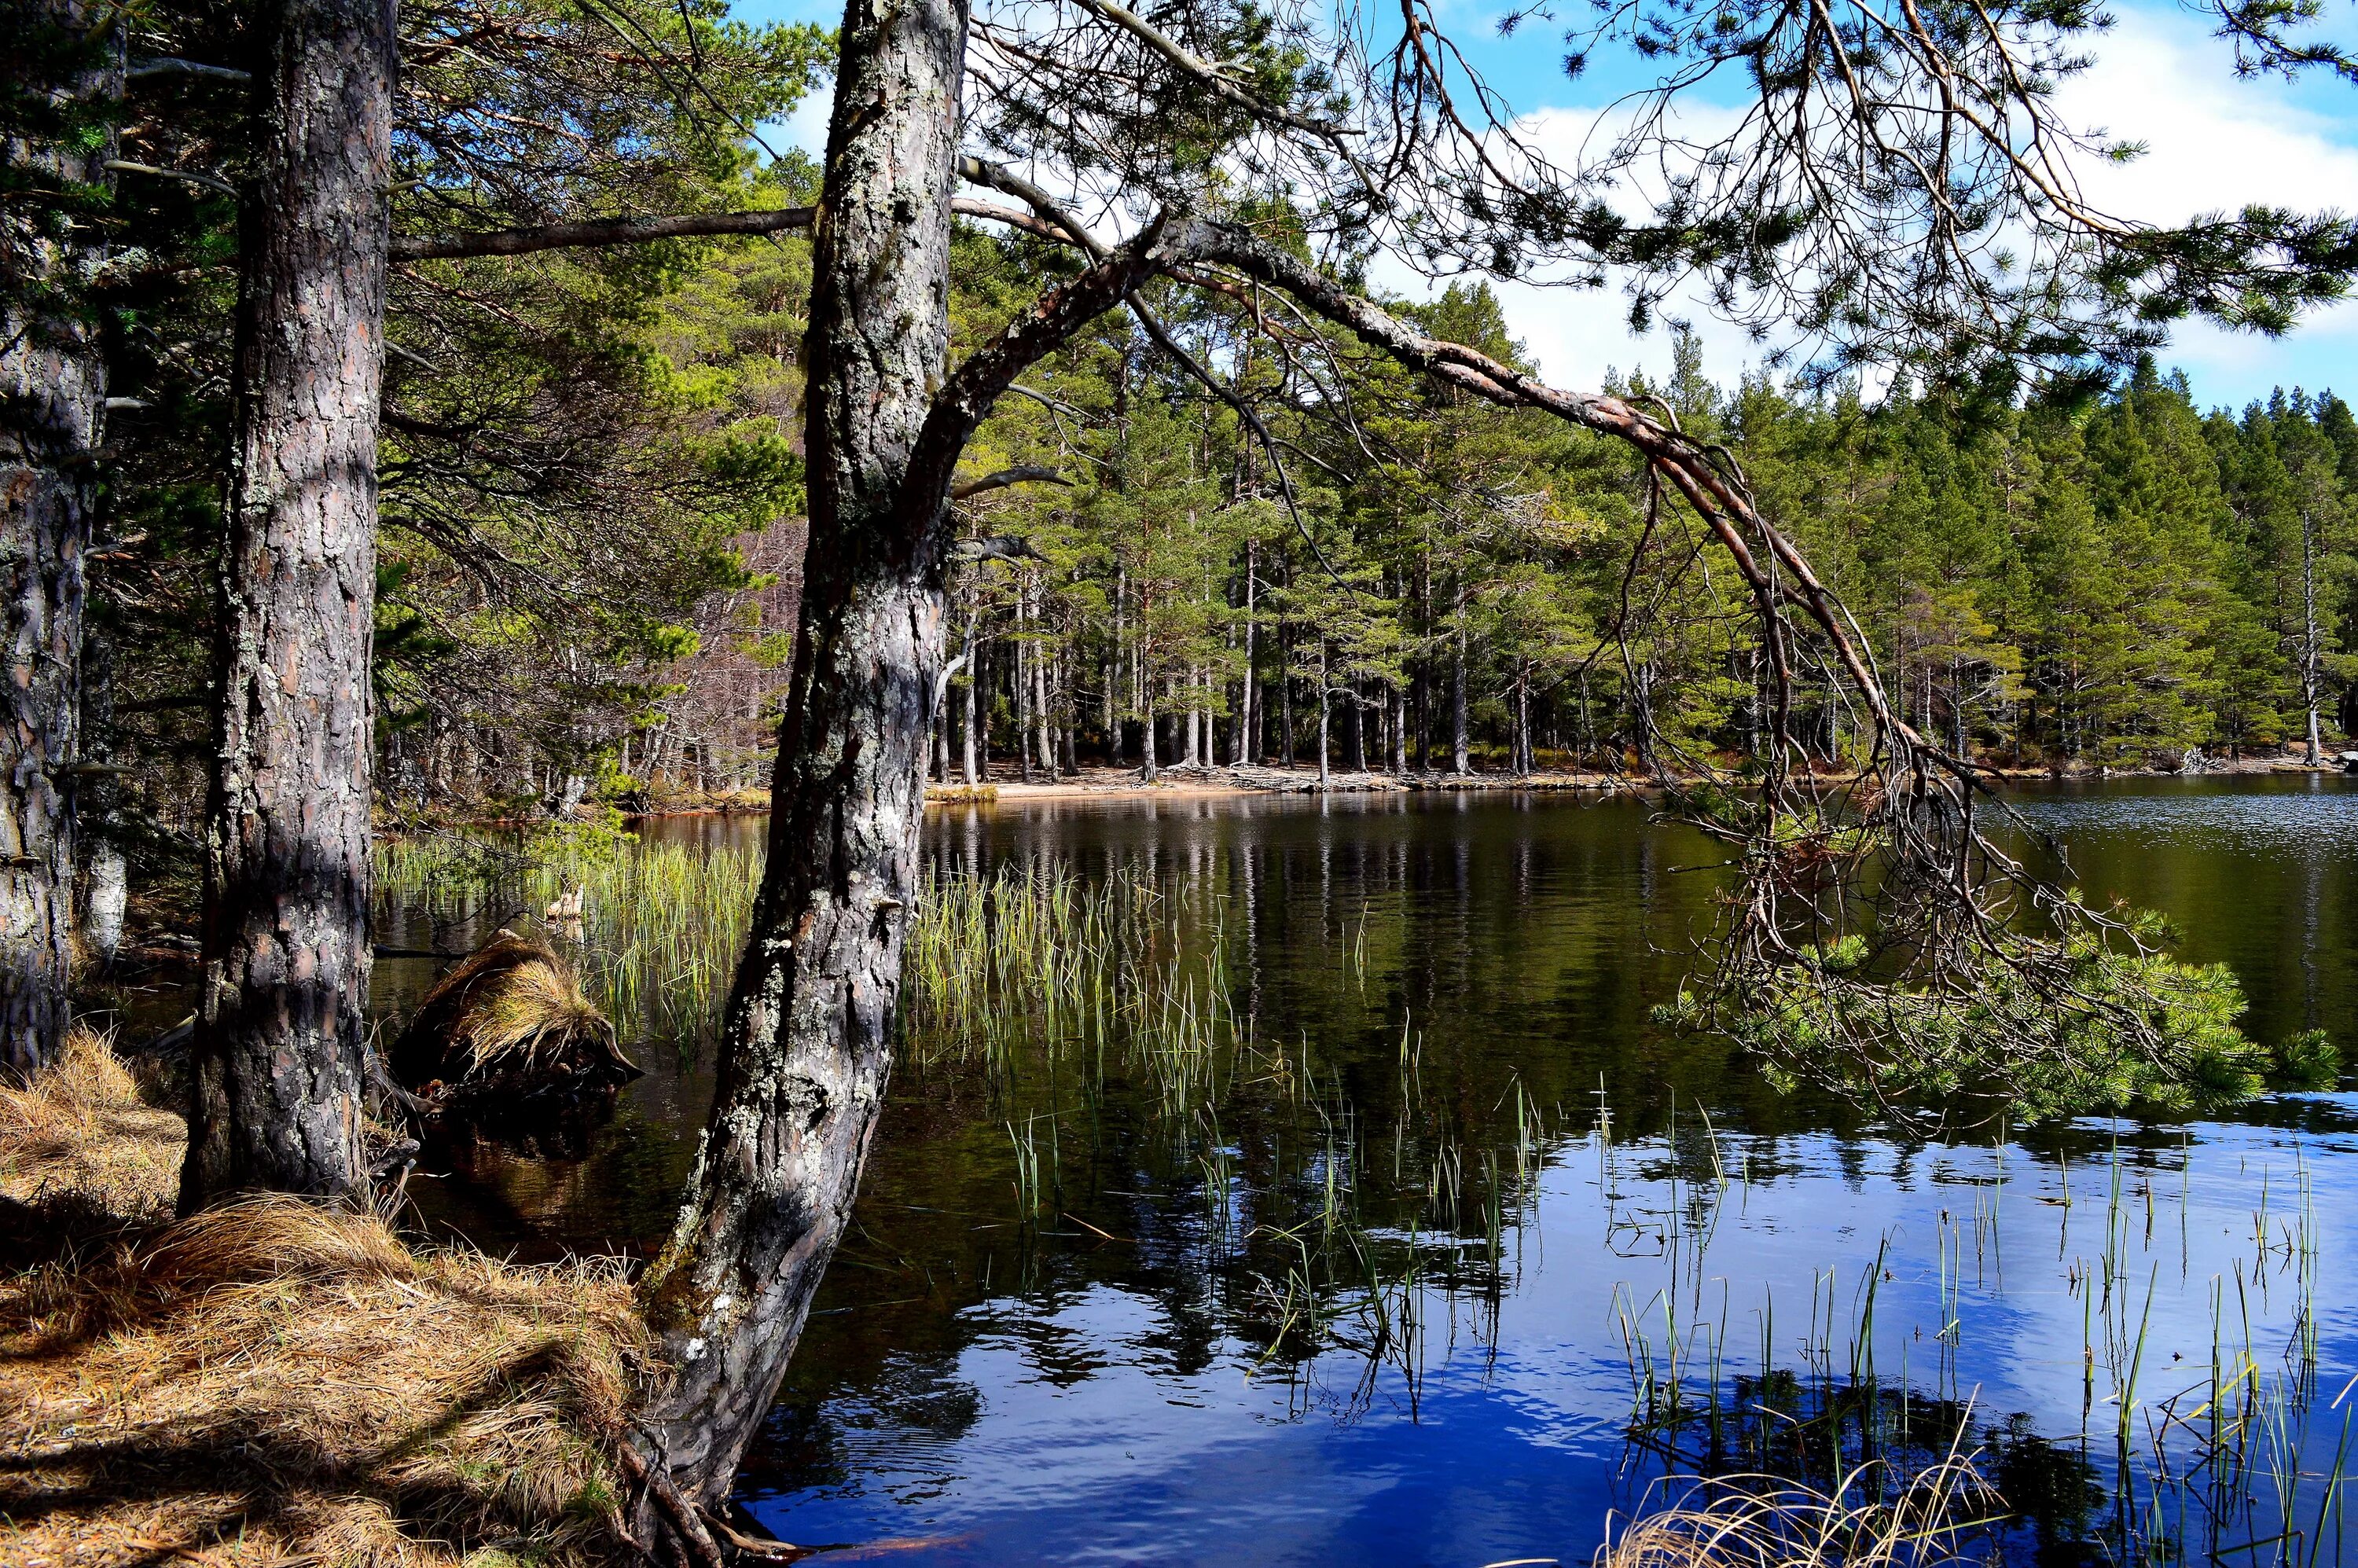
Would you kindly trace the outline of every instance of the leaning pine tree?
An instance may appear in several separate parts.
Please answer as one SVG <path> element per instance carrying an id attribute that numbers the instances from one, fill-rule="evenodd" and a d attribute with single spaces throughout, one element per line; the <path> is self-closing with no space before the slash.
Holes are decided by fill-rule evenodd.
<path id="1" fill-rule="evenodd" d="M 1866 5 L 1844 18 L 1781 0 L 1613 13 L 1577 50 L 1632 41 L 1682 62 L 1602 157 L 1566 170 L 1529 146 L 1418 3 L 1328 32 L 1308 13 L 1192 0 L 1144 16 L 1105 0 L 972 13 L 958 0 L 847 8 L 821 200 L 815 211 L 635 217 L 543 229 L 404 239 L 395 254 L 454 256 L 812 225 L 815 282 L 806 364 L 811 531 L 800 631 L 781 725 L 768 867 L 726 1021 L 718 1092 L 676 1230 L 641 1286 L 674 1375 L 638 1429 L 644 1525 L 691 1559 L 713 1554 L 703 1523 L 770 1402 L 846 1218 L 885 1092 L 905 923 L 916 896 L 927 717 L 944 660 L 946 513 L 962 449 L 997 395 L 1100 312 L 1127 308 L 1164 352 L 1225 397 L 1152 308 L 1159 291 L 1195 289 L 1279 302 L 1466 395 L 1548 414 L 1624 442 L 1642 459 L 1654 507 L 1684 507 L 1731 560 L 1763 630 L 1768 717 L 1747 791 L 1692 791 L 1693 814 L 1734 842 L 1748 872 L 1722 944 L 1724 996 L 1768 984 L 1854 1081 L 1987 1019 L 2022 1026 L 2071 1012 L 2165 1083 L 2189 1044 L 2172 1033 L 2170 1004 L 2202 1007 L 2131 927 L 2048 893 L 1982 834 L 1974 768 L 1901 720 L 1838 600 L 1753 497 L 1735 460 L 1682 434 L 1667 409 L 1547 385 L 1511 364 L 1412 330 L 1319 261 L 1379 243 L 1433 273 L 1556 266 L 1578 280 L 1626 275 L 1640 316 L 1685 287 L 1754 325 L 1795 327 L 1819 373 L 1900 358 L 2000 394 L 2017 366 L 2101 376 L 2189 310 L 2271 331 L 2341 287 L 2358 258 L 2348 222 L 2257 209 L 2163 231 L 2106 215 L 2076 194 L 2075 159 L 2095 150 L 2056 120 L 2049 96 L 2094 19 L 2034 3 Z M 1034 305 L 957 363 L 948 362 L 948 237 L 959 213 L 1026 232 L 1069 254 Z M 1834 668 L 1866 712 L 1871 752 L 1844 780 L 1819 783 L 1791 719 L 1797 669 Z M 1671 124 L 1676 93 L 1725 70 L 1757 100 L 1722 143 L 1698 148 Z M 1645 222 L 1617 215 L 1600 193 L 1641 163 L 1661 169 L 1666 197 Z M 2273 15 L 2234 13 L 2250 47 L 2288 44 Z M 2089 956 L 2120 941 L 2131 961 L 2108 970 Z M 962 178 L 1015 204 L 957 195 Z"/>

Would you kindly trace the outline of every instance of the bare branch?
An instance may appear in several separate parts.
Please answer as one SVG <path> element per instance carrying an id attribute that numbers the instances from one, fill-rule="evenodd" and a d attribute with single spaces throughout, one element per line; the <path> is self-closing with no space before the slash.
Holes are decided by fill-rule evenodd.
<path id="1" fill-rule="evenodd" d="M 133 60 L 123 73 L 126 81 L 169 76 L 188 76 L 241 85 L 250 85 L 253 77 L 249 71 L 176 57 L 159 56 Z"/>
<path id="2" fill-rule="evenodd" d="M 1069 487 L 1071 482 L 1055 470 L 1037 465 L 1020 465 L 957 484 L 950 492 L 952 501 L 962 501 L 985 492 L 1029 482 L 1042 482 Z"/>
<path id="3" fill-rule="evenodd" d="M 1098 317 L 1130 296 L 1141 284 L 1211 240 L 1210 227 L 1194 220 L 1172 221 L 1163 213 L 1130 243 L 1075 277 L 1043 295 L 1030 309 L 957 367 L 936 400 L 911 453 L 903 489 L 910 505 L 936 514 L 950 494 L 956 463 L 967 442 L 996 400 L 1020 374 Z"/>
<path id="4" fill-rule="evenodd" d="M 1039 560 L 1044 558 L 1028 540 L 1016 535 L 1001 535 L 979 539 L 961 541 L 952 553 L 960 560 L 968 562 Z"/>
<path id="5" fill-rule="evenodd" d="M 692 237 L 764 234 L 808 229 L 814 220 L 815 208 L 798 207 L 735 212 L 605 219 L 471 233 L 398 237 L 392 243 L 391 258 L 397 262 L 521 254 L 562 248 L 598 248 Z"/>
<path id="6" fill-rule="evenodd" d="M 193 184 L 234 198 L 237 194 L 236 189 L 228 182 L 211 175 L 192 171 L 171 168 L 123 159 L 106 159 L 102 167 L 113 172 L 133 174 Z"/>
<path id="7" fill-rule="evenodd" d="M 469 233 L 397 237 L 390 252 L 395 262 L 518 255 L 555 249 L 611 247 L 685 238 L 759 235 L 808 230 L 815 220 L 816 208 L 797 207 L 730 212 L 603 219 Z M 951 204 L 959 215 L 1009 225 L 1056 243 L 1072 243 L 1069 235 L 1024 213 L 993 203 L 960 199 Z M 136 172 L 172 173 L 139 166 L 113 166 Z"/>
<path id="8" fill-rule="evenodd" d="M 1310 120 L 1265 103 L 1238 84 L 1232 70 L 1201 59 L 1133 13 L 1108 0 L 1074 0 L 1081 8 L 1134 36 L 1213 92 L 1257 118 L 1327 139 L 1357 134 L 1350 128 L 1325 122 Z"/>

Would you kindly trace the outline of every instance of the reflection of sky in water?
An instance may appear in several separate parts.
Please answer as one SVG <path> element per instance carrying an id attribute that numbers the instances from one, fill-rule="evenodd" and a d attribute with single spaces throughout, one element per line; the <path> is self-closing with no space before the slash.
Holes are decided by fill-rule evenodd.
<path id="1" fill-rule="evenodd" d="M 2342 860 L 2358 859 L 2358 788 L 2339 775 L 2292 775 L 2191 781 L 2140 780 L 2096 792 L 2082 790 L 2010 794 L 2009 798 L 2025 817 L 2044 831 L 2067 833 L 2075 842 L 2115 837 L 2154 844 L 2194 845 L 2209 850 L 2256 856 Z"/>
<path id="2" fill-rule="evenodd" d="M 2151 1303 L 2137 1394 L 2138 1440 L 2164 1400 L 2208 1379 L 2216 1280 L 2234 1351 L 2244 1342 L 2237 1271 L 2264 1379 L 2282 1372 L 2299 1304 L 2297 1271 L 2280 1249 L 2257 1265 L 2254 1229 L 2265 1184 L 2273 1246 L 2299 1238 L 2301 1170 L 2314 1181 L 2320 1384 L 2328 1401 L 2358 1368 L 2358 1096 L 2288 1105 L 2313 1123 L 2310 1131 L 2216 1125 L 2195 1130 L 2189 1182 L 2174 1134 L 2122 1151 L 2122 1205 L 2115 1216 L 2103 1136 L 2083 1136 L 2069 1167 L 2014 1147 L 2000 1160 L 1988 1147 L 1913 1149 L 1819 1136 L 1721 1140 L 1731 1184 L 1714 1196 L 1701 1139 L 1686 1139 L 1676 1205 L 1660 1141 L 1615 1152 L 1617 1227 L 1609 1232 L 1593 1140 L 1555 1149 L 1521 1234 L 1492 1340 L 1474 1303 L 1429 1293 L 1421 1389 L 1389 1367 L 1363 1394 L 1359 1358 L 1330 1349 L 1299 1380 L 1253 1369 L 1253 1348 L 1222 1335 L 1209 1364 L 1189 1372 L 1173 1361 L 1165 1305 L 1109 1283 L 1039 1295 L 1005 1294 L 963 1312 L 954 1357 L 895 1366 L 884 1388 L 838 1388 L 814 1413 L 842 1469 L 836 1484 L 752 1499 L 765 1526 L 795 1541 L 922 1539 L 914 1561 L 1482 1563 L 1527 1554 L 1585 1562 L 1608 1508 L 1628 1509 L 1660 1469 L 1624 1444 L 1631 1379 L 1616 1314 L 1629 1309 L 1662 1342 L 1664 1292 L 1674 1290 L 1699 1367 L 1723 1324 L 1728 1376 L 1755 1368 L 1768 1314 L 1780 1366 L 1801 1366 L 1813 1292 L 1823 1309 L 1832 1269 L 1836 1375 L 1847 1374 L 1861 1280 L 1887 1237 L 1891 1244 L 1876 1313 L 1875 1363 L 1884 1378 L 1972 1396 L 1985 1422 L 2020 1415 L 2042 1436 L 2071 1440 L 2082 1431 L 2083 1305 L 2075 1277 L 2097 1289 L 2092 1456 L 2108 1472 L 2115 1419 L 2102 1331 L 2105 1229 L 2122 1226 L 2114 1306 L 2133 1339 Z M 1945 1209 L 1949 1271 L 1961 1271 L 1961 1345 L 1949 1368 L 1938 1346 Z M 948 1431 L 907 1423 L 895 1411 L 964 1411 Z"/>
<path id="3" fill-rule="evenodd" d="M 1682 1322 L 1725 1326 L 1725 1370 L 1748 1374 L 1772 1303 L 1777 1363 L 1797 1368 L 1820 1271 L 1833 1269 L 1840 1375 L 1866 1268 L 1887 1233 L 1892 1280 L 1879 1288 L 1876 1361 L 1882 1378 L 1974 1393 L 1985 1422 L 2011 1419 L 2063 1448 L 2011 1444 L 2004 1468 L 2017 1492 L 2071 1489 L 2082 1424 L 2082 1276 L 2104 1254 L 2110 1130 L 2091 1127 L 2008 1151 L 1995 1248 L 1974 1249 L 1995 1155 L 1870 1137 L 1838 1106 L 1774 1095 L 1737 1054 L 1650 1025 L 1711 915 L 1710 847 L 1650 820 L 1650 803 L 1431 795 L 1313 799 L 1185 797 L 937 811 L 926 825 L 932 865 L 958 872 L 1035 858 L 1087 877 L 1142 869 L 1225 923 L 1238 1003 L 1357 1119 L 1356 1182 L 1367 1224 L 1404 1227 L 1416 1214 L 1425 1269 L 1446 1262 L 1423 1196 L 1425 1162 L 1454 1147 L 1470 1194 L 1486 1152 L 1511 1169 L 1520 1090 L 1562 1129 L 1492 1303 L 1428 1288 L 1418 1383 L 1331 1347 L 1298 1375 L 1257 1364 L 1251 1273 L 1283 1277 L 1284 1251 L 1264 1238 L 1225 1272 L 1209 1267 L 1199 1156 L 1216 1143 L 1240 1173 L 1226 1207 L 1235 1232 L 1299 1221 L 1325 1180 L 1321 1114 L 1281 1094 L 1257 1057 L 1221 1093 L 1215 1130 L 1159 1109 L 1152 1083 L 1119 1066 L 1094 1087 L 1032 1067 L 1004 1099 L 969 1075 L 900 1066 L 850 1237 L 829 1273 L 778 1411 L 741 1480 L 767 1528 L 788 1540 L 884 1543 L 913 1562 L 1487 1563 L 1529 1554 L 1586 1563 L 1608 1509 L 1635 1507 L 1661 1467 L 1624 1441 L 1631 1385 L 1616 1300 L 1662 1339 L 1663 1230 L 1673 1209 L 1662 1130 L 1682 1129 L 1681 1214 L 1719 1217 L 1700 1260 L 1681 1250 Z M 2256 1038 L 2321 1023 L 2358 1054 L 2358 780 L 2268 776 L 2030 787 L 2012 798 L 2068 844 L 2080 884 L 2169 914 L 2192 958 L 2229 962 L 2245 984 Z M 2191 1208 L 2181 1215 L 2179 1131 L 2125 1132 L 2129 1335 L 2155 1282 L 2137 1422 L 2209 1371 L 2213 1275 L 2240 1342 L 2239 1259 L 2261 1366 L 2277 1371 L 2297 1308 L 2281 1253 L 2255 1274 L 2252 1230 L 2266 1173 L 2274 1243 L 2299 1213 L 2295 1142 L 2317 1189 L 2321 1402 L 2357 1370 L 2358 1097 L 2278 1100 L 2195 1132 Z M 648 1066 L 594 1158 L 565 1168 L 494 1161 L 437 1193 L 471 1236 L 533 1248 L 660 1238 L 702 1113 L 703 1073 L 650 1042 Z M 1015 1217 L 1008 1118 L 1062 1117 L 1060 1208 L 1029 1231 Z M 1963 1343 L 1950 1380 L 1937 1340 L 1943 1208 L 1963 1227 Z M 1620 1133 L 1610 1235 L 1588 1120 L 1601 1083 Z M 2115 1420 L 2099 1329 L 2088 1455 L 2108 1474 Z M 1714 1201 L 1694 1106 L 1710 1107 L 1727 1168 L 1755 1173 Z M 660 831 L 707 843 L 759 832 L 758 819 L 685 819 Z M 1400 1068 L 1404 1018 L 1422 1052 L 1414 1091 Z M 464 940 L 395 919 L 394 941 Z M 2342 1415 L 2326 1413 L 2312 1448 L 2331 1448 Z M 1380 1233 L 1390 1264 L 1406 1249 L 1400 1228 Z"/>

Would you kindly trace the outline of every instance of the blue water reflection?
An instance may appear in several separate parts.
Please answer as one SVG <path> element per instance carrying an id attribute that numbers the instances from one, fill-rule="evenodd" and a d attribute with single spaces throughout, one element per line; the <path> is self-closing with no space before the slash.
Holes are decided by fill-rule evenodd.
<path id="1" fill-rule="evenodd" d="M 1003 1096 L 936 1076 L 903 1075 L 848 1244 L 740 1495 L 772 1534 L 925 1562 L 1487 1563 L 1529 1557 L 1580 1563 L 1664 1475 L 1764 1460 L 1809 1474 L 1812 1428 L 1760 1411 L 1870 1410 L 1851 1431 L 1889 1449 L 1938 1448 L 1960 1419 L 2021 1517 L 1988 1546 L 2039 1562 L 2104 1561 L 2158 1540 L 2194 1554 L 2296 1530 L 2229 1561 L 2338 1561 L 2342 1520 L 2321 1508 L 2358 1374 L 2358 1098 L 2326 1095 L 2269 1100 L 2243 1119 L 2180 1128 L 2098 1123 L 1923 1142 L 1833 1107 L 1769 1097 L 1738 1060 L 1647 1026 L 1708 891 L 1668 874 L 1681 846 L 1635 806 L 1481 800 L 962 813 L 935 825 L 941 861 L 972 868 L 1033 854 L 1217 881 L 1253 957 L 1238 976 L 1267 1039 L 1297 1040 L 1321 1120 L 1279 1111 L 1276 1089 L 1240 1074 L 1213 1109 L 1218 1133 L 1164 1128 L 1120 1074 L 1072 1091 L 1054 1209 L 1026 1219 L 1011 1201 Z M 2323 1022 L 2348 1044 L 2358 793 L 2331 781 L 2128 784 L 2029 797 L 2028 814 L 2067 840 L 2086 886 L 2163 907 L 2201 956 L 2244 971 L 2260 1032 Z M 1327 1161 L 1349 1166 L 1382 1278 L 1336 1294 L 1334 1332 L 1308 1355 L 1279 1335 L 1287 1227 L 1305 1224 Z M 1494 1211 L 1434 1223 L 1433 1185 L 1456 1180 Z M 2201 1459 L 2232 1442 L 2242 1457 L 2231 1489 Z"/>

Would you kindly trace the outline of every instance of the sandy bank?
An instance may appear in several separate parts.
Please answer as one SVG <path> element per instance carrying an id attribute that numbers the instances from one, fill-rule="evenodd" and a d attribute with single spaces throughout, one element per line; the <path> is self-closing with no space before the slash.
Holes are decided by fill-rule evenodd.
<path id="1" fill-rule="evenodd" d="M 928 785 L 927 800 L 932 805 L 1002 804 L 1069 799 L 1152 798 L 1186 799 L 1289 794 L 1366 794 L 1478 791 L 1610 795 L 1651 792 L 1660 786 L 1644 775 L 1585 772 L 1431 773 L 1333 773 L 1323 786 L 1315 770 L 1259 767 L 1164 768 L 1152 784 L 1143 780 L 1135 767 L 1099 768 L 1050 781 L 996 779 L 973 787 L 958 784 Z M 1992 767 L 1991 777 L 2012 782 L 2091 781 L 2102 778 L 2190 776 L 2159 769 L 2093 769 L 2058 773 L 2050 769 Z M 2313 770 L 2297 757 L 2225 760 L 2204 769 L 2199 776 L 2342 771 L 2335 763 Z"/>

